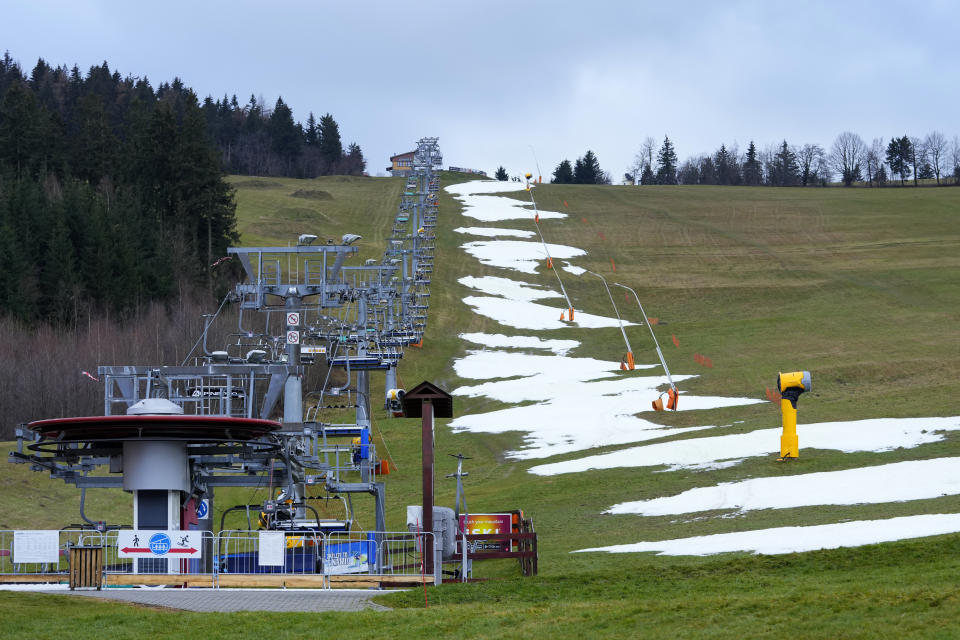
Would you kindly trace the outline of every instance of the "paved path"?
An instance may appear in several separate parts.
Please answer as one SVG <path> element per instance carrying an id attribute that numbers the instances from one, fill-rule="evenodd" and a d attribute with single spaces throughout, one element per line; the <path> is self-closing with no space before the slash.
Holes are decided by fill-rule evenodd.
<path id="1" fill-rule="evenodd" d="M 146 605 L 206 612 L 255 611 L 310 612 L 337 611 L 357 611 L 366 609 L 385 610 L 390 609 L 370 602 L 371 598 L 384 592 L 373 590 L 294 590 L 272 589 L 266 590 L 244 589 L 225 589 L 112 588 L 99 591 L 88 590 L 76 591 L 45 591 L 49 593 L 116 600 Z"/>

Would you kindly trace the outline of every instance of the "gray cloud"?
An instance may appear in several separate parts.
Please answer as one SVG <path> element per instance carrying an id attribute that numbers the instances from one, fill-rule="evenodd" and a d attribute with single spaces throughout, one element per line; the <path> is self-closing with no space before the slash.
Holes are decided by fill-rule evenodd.
<path id="1" fill-rule="evenodd" d="M 514 175 L 534 167 L 532 144 L 547 175 L 562 158 L 574 159 L 590 147 L 616 178 L 630 162 L 643 137 L 670 135 L 682 157 L 732 143 L 818 142 L 828 146 L 838 132 L 852 129 L 866 138 L 941 130 L 958 133 L 955 117 L 959 89 L 952 77 L 954 31 L 960 12 L 951 2 L 918 2 L 909 6 L 891 2 L 689 2 L 679 3 L 617 2 L 583 3 L 319 2 L 256 3 L 250 2 L 57 2 L 3 3 L 2 43 L 28 70 L 40 55 L 52 64 L 79 64 L 82 70 L 106 60 L 122 73 L 147 76 L 154 84 L 178 76 L 203 95 L 237 94 L 242 103 L 255 92 L 272 104 L 280 94 L 302 122 L 310 111 L 335 114 L 345 140 L 362 144 L 372 174 L 386 166 L 389 154 L 409 149 L 421 135 L 438 135 L 448 163 L 492 170 L 501 163 Z"/>

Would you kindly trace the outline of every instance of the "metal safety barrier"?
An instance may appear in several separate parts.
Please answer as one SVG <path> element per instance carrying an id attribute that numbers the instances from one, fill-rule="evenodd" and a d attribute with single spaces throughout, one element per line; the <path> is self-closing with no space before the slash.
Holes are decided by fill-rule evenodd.
<path id="1" fill-rule="evenodd" d="M 106 585 L 153 584 L 180 584 L 215 587 L 244 584 L 243 579 L 252 584 L 271 584 L 330 588 L 335 585 L 370 584 L 387 586 L 417 582 L 439 583 L 440 575 L 425 575 L 424 553 L 433 550 L 438 568 L 440 561 L 432 533 L 403 531 L 369 532 L 316 532 L 241 530 L 226 530 L 217 535 L 206 531 L 192 531 L 201 538 L 199 558 L 176 558 L 160 553 L 153 557 L 129 557 L 128 549 L 121 548 L 120 531 L 102 532 L 70 529 L 61 531 L 24 531 L 0 530 L 0 581 L 65 581 L 69 579 L 71 550 L 97 548 L 96 557 Z M 303 578 L 300 582 L 270 582 L 271 578 Z M 81 555 L 73 553 L 74 561 Z"/>
<path id="2" fill-rule="evenodd" d="M 215 537 L 215 572 L 220 575 L 225 574 L 282 574 L 289 575 L 322 573 L 322 556 L 325 546 L 323 533 L 244 530 L 225 530 Z M 275 550 L 271 553 L 261 554 L 260 542 L 262 534 L 273 535 L 280 538 L 282 547 L 279 553 Z"/>
<path id="3" fill-rule="evenodd" d="M 119 531 L 114 530 L 104 533 L 102 543 L 104 547 L 103 561 L 104 573 L 108 575 L 134 574 L 139 575 L 189 575 L 193 576 L 206 575 L 213 575 L 215 571 L 212 555 L 214 548 L 215 536 L 209 531 L 191 531 L 193 535 L 200 534 L 200 553 L 198 558 L 189 558 L 163 557 L 159 555 L 155 557 L 126 557 L 118 541 Z"/>
<path id="4" fill-rule="evenodd" d="M 0 576 L 53 576 L 62 575 L 67 578 L 69 570 L 69 548 L 77 546 L 102 546 L 102 535 L 98 532 L 71 528 L 60 530 L 0 530 Z"/>

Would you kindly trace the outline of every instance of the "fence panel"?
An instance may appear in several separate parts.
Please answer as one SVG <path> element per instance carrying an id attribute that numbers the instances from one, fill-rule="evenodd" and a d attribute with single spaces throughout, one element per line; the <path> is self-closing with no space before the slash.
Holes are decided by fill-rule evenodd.
<path id="1" fill-rule="evenodd" d="M 94 546 L 102 544 L 102 534 L 93 530 L 70 529 L 61 530 L 0 530 L 0 575 L 21 575 L 62 574 L 66 577 L 69 571 L 69 548 L 87 544 Z"/>
<path id="2" fill-rule="evenodd" d="M 361 574 L 407 576 L 415 577 L 423 575 L 424 568 L 423 555 L 425 542 L 429 553 L 433 546 L 433 533 L 401 531 L 399 532 L 332 532 L 327 535 L 327 544 L 323 559 L 323 570 L 326 575 Z"/>
<path id="3" fill-rule="evenodd" d="M 324 543 L 324 535 L 319 533 L 301 532 L 227 530 L 221 532 L 215 539 L 215 571 L 219 574 L 275 574 L 296 575 L 319 574 Z M 279 534 L 282 538 L 282 547 L 279 552 L 275 549 L 263 549 L 261 554 L 260 541 L 260 533 L 269 534 Z"/>
<path id="4" fill-rule="evenodd" d="M 338 576 L 350 582 L 349 575 L 361 579 L 377 576 L 424 578 L 424 552 L 433 549 L 433 535 L 425 532 L 333 532 L 325 535 L 321 533 L 245 530 L 226 530 L 217 535 L 207 532 L 191 532 L 202 536 L 202 556 L 198 559 L 182 559 L 159 554 L 155 557 L 123 557 L 117 529 L 103 533 L 90 530 L 26 531 L 0 530 L 0 576 L 61 576 L 65 582 L 69 577 L 69 550 L 74 547 L 102 547 L 103 574 L 118 576 L 107 584 L 130 584 L 130 576 L 153 575 L 152 581 L 163 580 L 162 576 L 212 576 L 236 574 L 264 574 Z M 268 536 L 275 536 L 267 548 Z M 261 550 L 261 534 L 265 546 Z"/>
<path id="5" fill-rule="evenodd" d="M 202 555 L 198 558 L 178 558 L 158 555 L 154 557 L 123 557 L 118 540 L 119 532 L 115 530 L 106 533 L 103 540 L 104 548 L 103 560 L 105 574 L 167 575 L 209 575 L 214 573 L 213 553 L 215 548 L 213 533 L 206 531 L 190 531 L 194 535 L 199 534 L 201 539 L 200 548 Z"/>

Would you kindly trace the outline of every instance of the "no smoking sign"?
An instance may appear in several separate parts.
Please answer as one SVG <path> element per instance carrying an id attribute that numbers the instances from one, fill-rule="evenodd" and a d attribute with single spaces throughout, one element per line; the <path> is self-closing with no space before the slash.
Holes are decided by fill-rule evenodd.
<path id="1" fill-rule="evenodd" d="M 286 314 L 287 324 L 289 326 L 300 326 L 300 314 L 297 312 L 290 312 Z"/>

